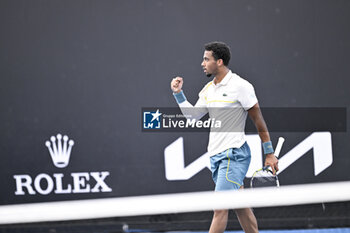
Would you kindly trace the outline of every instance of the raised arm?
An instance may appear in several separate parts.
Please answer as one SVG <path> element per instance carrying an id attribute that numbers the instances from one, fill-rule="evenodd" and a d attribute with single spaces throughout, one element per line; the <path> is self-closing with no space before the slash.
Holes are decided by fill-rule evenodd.
<path id="1" fill-rule="evenodd" d="M 182 112 L 186 117 L 188 119 L 193 119 L 198 120 L 202 118 L 208 111 L 206 108 L 205 104 L 200 98 L 197 102 L 195 106 L 188 102 L 182 90 L 183 82 L 183 78 L 181 77 L 175 77 L 171 82 L 171 88 L 173 92 L 173 94 Z"/>

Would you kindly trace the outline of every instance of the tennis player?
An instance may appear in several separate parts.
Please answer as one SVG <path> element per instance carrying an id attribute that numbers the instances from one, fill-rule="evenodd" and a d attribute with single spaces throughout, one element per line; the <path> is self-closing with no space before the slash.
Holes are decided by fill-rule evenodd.
<path id="1" fill-rule="evenodd" d="M 263 150 L 266 156 L 265 161 L 265 166 L 270 166 L 275 174 L 278 169 L 278 159 L 274 156 L 274 152 L 267 127 L 260 110 L 257 98 L 253 87 L 250 83 L 231 71 L 228 67 L 231 55 L 229 47 L 225 44 L 221 42 L 213 42 L 205 45 L 203 60 L 201 64 L 203 70 L 207 77 L 213 76 L 213 80 L 206 84 L 199 94 L 199 98 L 197 102 L 194 106 L 188 102 L 182 89 L 183 85 L 183 77 L 175 77 L 171 82 L 171 89 L 176 100 L 184 115 L 192 114 L 192 118 L 199 120 L 208 112 L 211 119 L 220 119 L 224 120 L 226 126 L 233 126 L 232 130 L 224 130 L 220 132 L 211 129 L 209 136 L 208 151 L 210 156 L 212 176 L 215 183 L 215 191 L 234 190 L 243 188 L 243 180 L 247 173 L 251 158 L 251 154 L 250 149 L 246 141 L 244 131 L 247 115 L 249 115 L 256 127 L 262 142 Z M 254 233 L 258 232 L 258 228 L 257 221 L 251 209 L 247 208 L 235 210 L 237 216 L 243 230 L 247 233 Z M 209 233 L 221 233 L 225 231 L 227 225 L 228 215 L 228 210 L 215 210 Z M 218 108 L 227 109 L 233 109 L 233 111 L 217 111 Z M 193 114 L 195 108 L 197 114 Z"/>

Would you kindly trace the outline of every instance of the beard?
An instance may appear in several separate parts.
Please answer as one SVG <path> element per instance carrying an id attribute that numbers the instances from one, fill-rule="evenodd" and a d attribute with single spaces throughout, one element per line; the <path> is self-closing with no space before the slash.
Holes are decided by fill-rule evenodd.
<path id="1" fill-rule="evenodd" d="M 206 74 L 207 77 L 209 78 L 213 75 L 210 73 Z"/>

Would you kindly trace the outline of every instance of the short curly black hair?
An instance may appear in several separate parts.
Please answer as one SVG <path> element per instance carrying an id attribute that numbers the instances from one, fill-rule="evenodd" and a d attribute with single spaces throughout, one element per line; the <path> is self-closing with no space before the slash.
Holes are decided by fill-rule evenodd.
<path id="1" fill-rule="evenodd" d="M 205 50 L 208 51 L 212 51 L 213 57 L 216 59 L 214 60 L 222 59 L 225 66 L 228 66 L 231 56 L 230 49 L 225 43 L 214 41 L 216 42 L 212 42 L 205 44 Z"/>

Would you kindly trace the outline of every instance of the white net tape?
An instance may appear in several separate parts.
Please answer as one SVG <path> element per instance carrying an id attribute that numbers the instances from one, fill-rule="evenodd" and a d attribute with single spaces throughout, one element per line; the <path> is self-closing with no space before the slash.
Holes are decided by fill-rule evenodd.
<path id="1" fill-rule="evenodd" d="M 278 188 L 267 188 L 247 189 L 236 191 L 214 192 L 202 192 L 175 194 L 129 197 L 96 199 L 90 200 L 68 201 L 0 206 L 0 224 L 7 224 L 37 222 L 59 221 L 103 218 L 129 216 L 134 216 L 158 214 L 181 213 L 188 212 L 205 211 L 217 209 L 232 209 L 250 207 L 262 207 L 285 206 L 329 202 L 350 201 L 350 181 L 345 182 L 338 182 L 314 184 L 285 186 Z"/>

